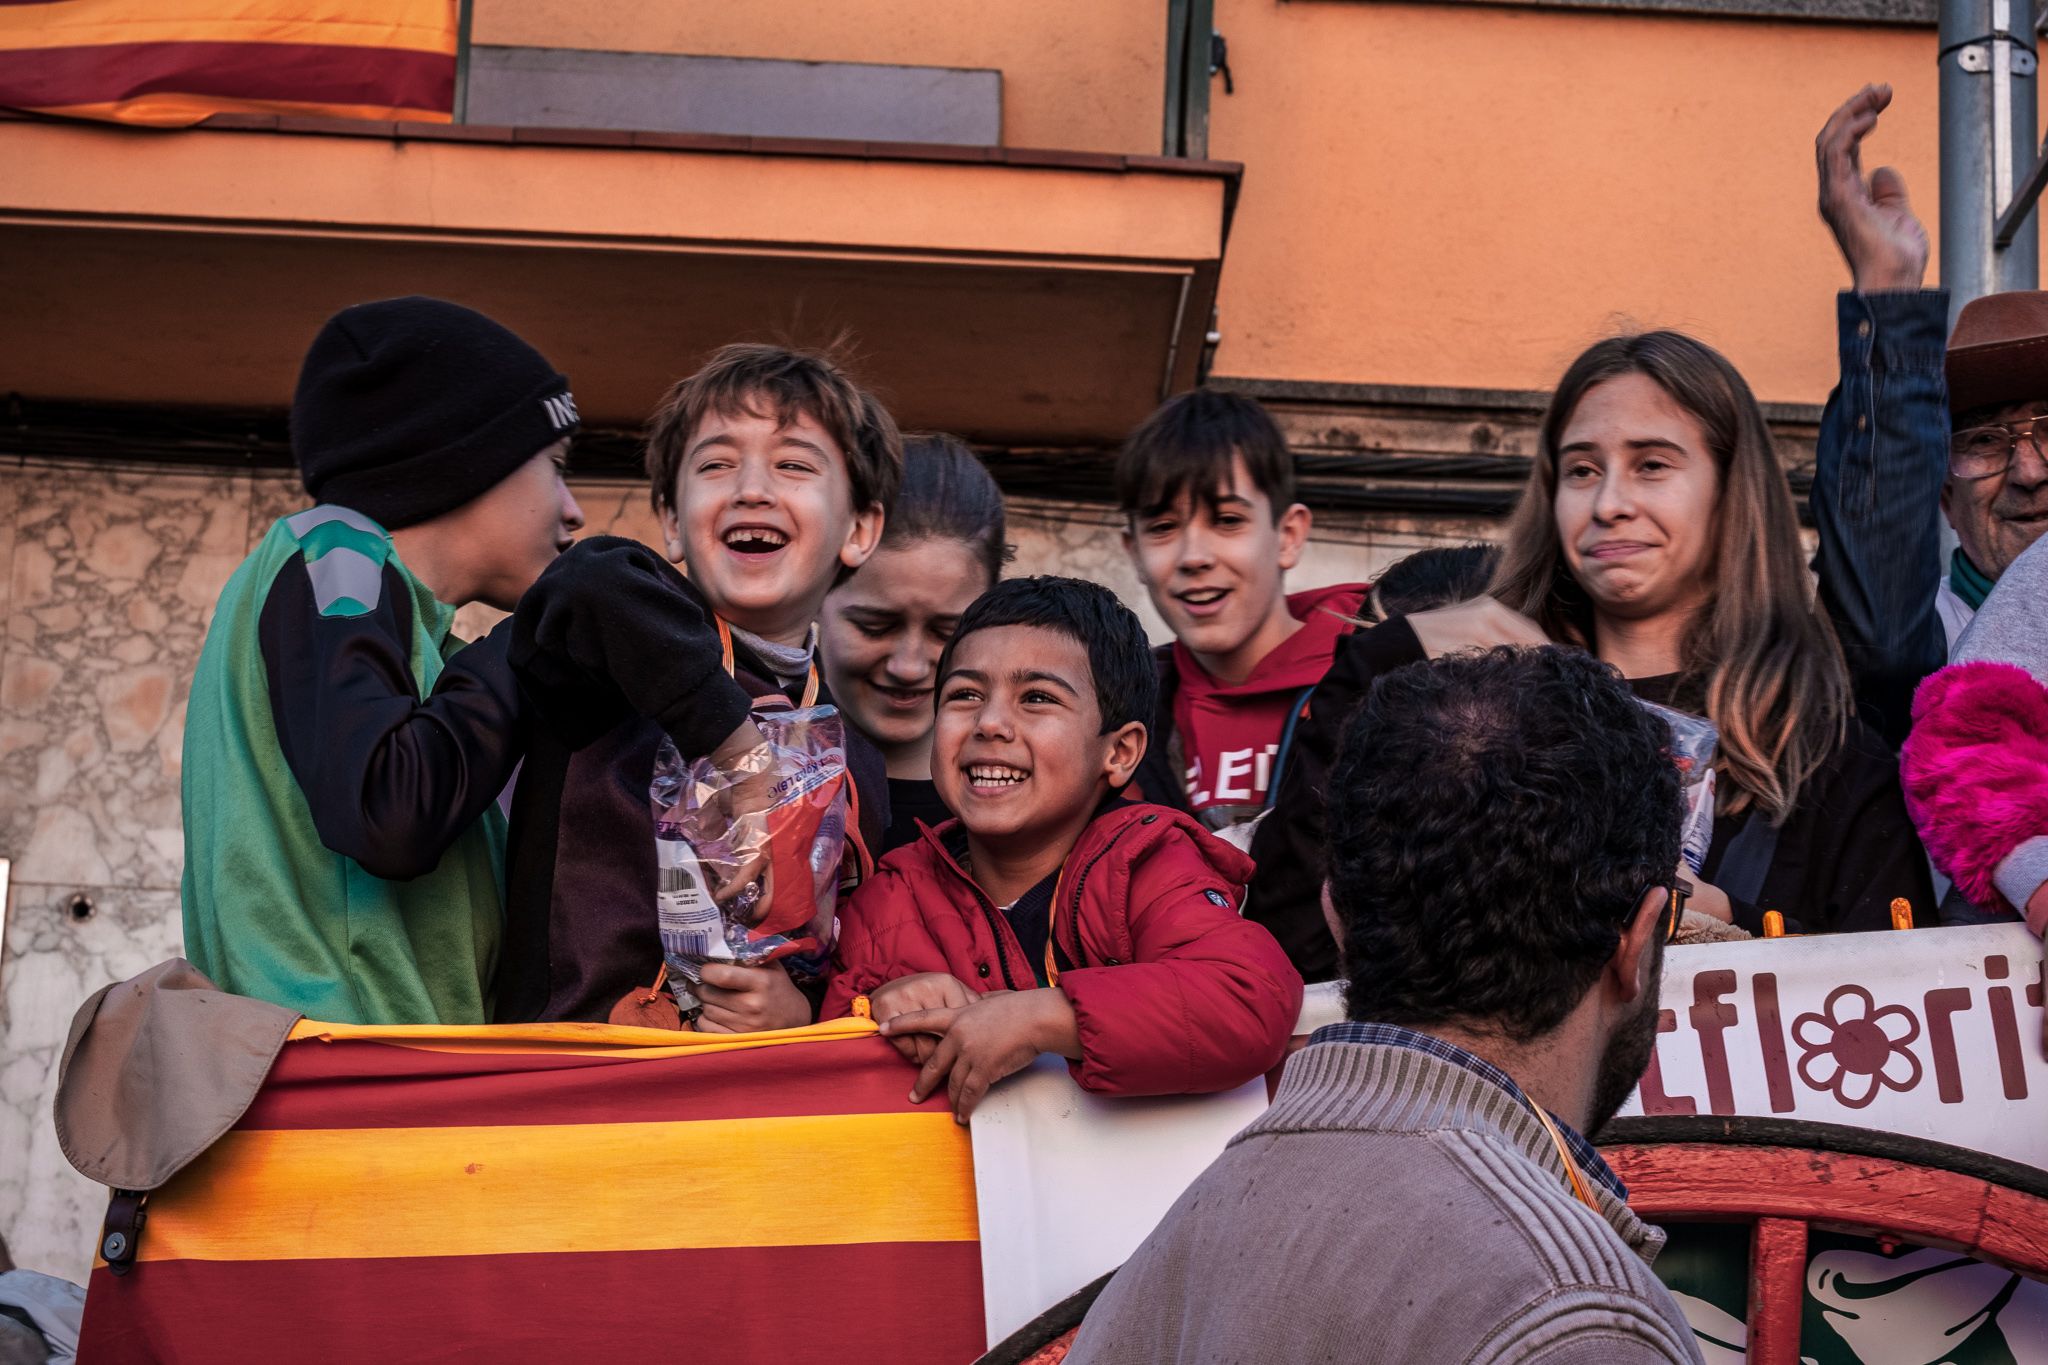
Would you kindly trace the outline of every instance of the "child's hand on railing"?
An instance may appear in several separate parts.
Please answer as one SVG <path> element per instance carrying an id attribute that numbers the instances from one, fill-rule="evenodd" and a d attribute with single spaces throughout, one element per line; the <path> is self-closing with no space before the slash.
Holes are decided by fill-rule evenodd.
<path id="1" fill-rule="evenodd" d="M 887 983 L 869 995 L 871 1017 L 878 1027 L 899 1016 L 923 1011 L 963 1007 L 976 1002 L 977 993 L 956 977 L 944 972 L 929 972 L 902 977 Z M 926 1033 L 910 1033 L 889 1038 L 899 1053 L 915 1065 L 923 1066 L 937 1047 L 937 1037 Z"/>
<path id="2" fill-rule="evenodd" d="M 1078 1021 L 1064 992 L 1056 987 L 985 995 L 967 1006 L 931 1009 L 896 1016 L 882 1027 L 885 1037 L 916 1033 L 934 1035 L 938 1044 L 924 1064 L 910 1093 L 912 1103 L 921 1103 L 944 1083 L 957 1122 L 964 1124 L 992 1084 L 1028 1066 L 1042 1052 L 1078 1059 L 1080 1052 Z"/>

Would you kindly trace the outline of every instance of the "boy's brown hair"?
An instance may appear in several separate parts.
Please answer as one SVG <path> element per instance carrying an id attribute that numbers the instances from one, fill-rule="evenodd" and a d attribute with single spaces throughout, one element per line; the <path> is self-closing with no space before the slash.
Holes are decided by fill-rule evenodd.
<path id="1" fill-rule="evenodd" d="M 1231 488 L 1234 461 L 1241 460 L 1254 487 L 1268 497 L 1275 523 L 1295 501 L 1294 460 L 1277 425 L 1261 404 L 1249 397 L 1217 390 L 1197 389 L 1168 400 L 1131 434 L 1119 453 L 1114 476 L 1120 511 L 1134 519 L 1165 511 L 1185 497 L 1211 507 Z"/>
<path id="2" fill-rule="evenodd" d="M 855 383 L 833 360 L 820 353 L 765 344 L 735 343 L 719 348 L 698 371 L 669 388 L 651 418 L 644 460 L 656 511 L 673 511 L 677 476 L 692 432 L 707 414 L 767 416 L 782 426 L 804 414 L 824 428 L 844 453 L 855 511 L 892 503 L 903 472 L 902 439 L 894 419 L 873 395 Z"/>

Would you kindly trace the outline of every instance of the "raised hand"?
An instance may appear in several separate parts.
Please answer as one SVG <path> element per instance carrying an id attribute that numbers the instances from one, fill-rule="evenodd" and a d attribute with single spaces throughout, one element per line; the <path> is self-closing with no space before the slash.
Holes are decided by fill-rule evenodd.
<path id="1" fill-rule="evenodd" d="M 1922 287 L 1930 251 L 1928 232 L 1909 206 L 1904 180 L 1894 168 L 1881 166 L 1866 179 L 1860 164 L 1860 146 L 1892 99 L 1890 85 L 1867 85 L 1834 112 L 1816 138 L 1820 214 L 1830 228 L 1851 271 L 1856 291 L 1911 290 Z"/>
<path id="2" fill-rule="evenodd" d="M 1487 649 L 1501 645 L 1534 646 L 1552 643 L 1535 622 L 1487 595 L 1473 600 L 1409 615 L 1407 620 L 1428 657 L 1434 659 L 1461 652 Z"/>

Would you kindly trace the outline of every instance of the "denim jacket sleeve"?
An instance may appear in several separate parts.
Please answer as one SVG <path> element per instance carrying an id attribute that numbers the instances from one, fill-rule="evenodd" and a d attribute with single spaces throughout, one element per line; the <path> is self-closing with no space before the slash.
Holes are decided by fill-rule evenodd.
<path id="1" fill-rule="evenodd" d="M 1933 601 L 1940 579 L 1939 495 L 1947 463 L 1948 413 L 1944 365 L 1947 295 L 1944 289 L 1867 293 L 1844 291 L 1838 296 L 1840 379 L 1822 416 L 1810 502 L 1818 533 L 1818 592 L 1844 649 L 1859 715 L 1896 749 L 1910 727 L 1911 698 L 1918 681 L 1945 663 L 1946 641 Z"/>

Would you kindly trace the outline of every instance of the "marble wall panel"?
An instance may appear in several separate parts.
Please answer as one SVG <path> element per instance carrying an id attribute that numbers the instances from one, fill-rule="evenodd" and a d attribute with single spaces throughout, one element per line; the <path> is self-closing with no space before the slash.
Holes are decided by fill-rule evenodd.
<path id="1" fill-rule="evenodd" d="M 177 890 L 16 882 L 5 930 L 4 1008 L 0 1008 L 0 1154 L 0 1227 L 18 1264 L 82 1283 L 89 1272 L 96 1231 L 105 1210 L 105 1189 L 75 1173 L 59 1149 L 52 1114 L 59 1059 L 71 1019 L 86 997 L 109 983 L 126 979 L 181 951 L 179 900 Z M 75 917 L 72 903 L 82 895 L 92 906 L 87 918 Z"/>
<path id="2" fill-rule="evenodd" d="M 14 876 L 24 883 L 176 888 L 183 864 L 178 792 L 184 707 L 192 671 L 218 592 L 246 551 L 249 488 L 246 476 L 119 473 L 48 467 L 15 475 L 17 504 L 4 658 L 0 668 L 0 848 L 15 859 Z"/>
<path id="3" fill-rule="evenodd" d="M 0 1152 L 0 1227 L 21 1264 L 80 1279 L 86 1270 L 103 1195 L 63 1162 L 49 1118 L 59 1051 L 72 1014 L 90 992 L 179 952 L 182 845 L 179 794 L 183 717 L 190 676 L 219 590 L 247 549 L 250 479 L 243 475 L 125 472 L 19 464 L 0 472 L 0 621 L 0 855 L 12 858 L 13 886 L 0 939 Z M 92 913 L 75 919 L 70 906 L 82 895 Z"/>
<path id="4" fill-rule="evenodd" d="M 271 473 L 251 477 L 246 544 L 247 551 L 253 551 L 279 519 L 307 508 L 313 504 L 295 475 Z"/>
<path id="5" fill-rule="evenodd" d="M 0 467 L 0 623 L 4 623 L 9 612 L 12 593 L 12 568 L 16 536 L 15 524 L 22 479 L 18 467 Z M 4 685 L 4 646 L 0 646 L 0 685 Z"/>
<path id="6" fill-rule="evenodd" d="M 1121 541 L 1122 519 L 1111 509 L 1099 504 L 1063 503 L 1012 498 L 1008 504 L 1008 537 L 1015 549 L 1010 575 L 1064 574 L 1107 585 L 1140 616 L 1153 643 L 1163 643 L 1171 635 L 1153 607 Z M 1320 516 L 1300 563 L 1286 579 L 1290 591 L 1333 584 L 1370 581 L 1406 554 L 1432 546 L 1494 539 L 1498 529 L 1487 520 L 1370 520 L 1355 516 Z"/>
<path id="7" fill-rule="evenodd" d="M 635 538 L 659 549 L 663 539 L 659 520 L 652 507 L 646 481 L 636 480 L 629 482 L 597 482 L 572 481 L 572 488 L 585 515 L 585 534 L 608 534 Z"/>

